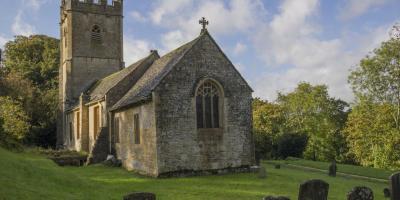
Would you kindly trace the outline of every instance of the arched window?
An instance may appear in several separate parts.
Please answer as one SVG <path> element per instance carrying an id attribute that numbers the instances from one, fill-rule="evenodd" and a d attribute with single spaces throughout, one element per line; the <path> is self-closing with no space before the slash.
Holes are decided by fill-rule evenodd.
<path id="1" fill-rule="evenodd" d="M 98 25 L 94 25 L 91 30 L 91 36 L 92 40 L 99 42 L 101 42 L 101 29 Z"/>
<path id="2" fill-rule="evenodd" d="M 196 104 L 197 122 L 197 126 L 199 129 L 204 128 L 220 128 L 220 108 L 221 92 L 218 87 L 213 81 L 207 80 L 200 85 L 197 90 L 196 95 Z"/>

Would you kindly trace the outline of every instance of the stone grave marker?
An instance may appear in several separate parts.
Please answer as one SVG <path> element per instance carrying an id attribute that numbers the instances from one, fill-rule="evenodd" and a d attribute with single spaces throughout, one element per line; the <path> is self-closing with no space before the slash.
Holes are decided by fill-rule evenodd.
<path id="1" fill-rule="evenodd" d="M 314 179 L 316 180 L 310 180 L 305 182 L 300 185 L 298 200 L 327 200 L 328 193 L 329 189 L 329 184 L 322 180 Z"/>
<path id="2" fill-rule="evenodd" d="M 391 194 L 391 200 L 400 200 L 400 173 L 394 173 L 396 174 L 392 174 L 389 179 L 390 185 L 390 189 L 389 187 Z"/>
<path id="3" fill-rule="evenodd" d="M 262 166 L 259 168 L 258 174 L 258 178 L 265 179 L 267 176 L 266 168 Z"/>
<path id="4" fill-rule="evenodd" d="M 151 193 L 141 192 L 136 192 L 125 196 L 123 199 L 124 200 L 156 200 L 156 198 L 155 194 Z"/>
<path id="5" fill-rule="evenodd" d="M 370 188 L 366 187 L 354 187 L 347 195 L 347 200 L 373 200 L 374 198 L 373 192 Z"/>
<path id="6" fill-rule="evenodd" d="M 337 169 L 336 160 L 333 160 L 329 167 L 329 176 L 333 177 L 337 177 L 336 176 Z"/>

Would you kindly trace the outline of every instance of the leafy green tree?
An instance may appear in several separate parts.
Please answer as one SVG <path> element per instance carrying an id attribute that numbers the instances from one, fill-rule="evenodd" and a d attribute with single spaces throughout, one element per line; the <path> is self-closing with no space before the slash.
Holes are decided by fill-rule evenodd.
<path id="1" fill-rule="evenodd" d="M 348 120 L 345 133 L 349 144 L 350 151 L 358 162 L 365 166 L 370 166 L 382 168 L 396 168 L 400 167 L 400 126 L 399 122 L 400 118 L 400 39 L 393 39 L 382 43 L 381 47 L 374 50 L 374 54 L 368 56 L 361 60 L 359 66 L 353 71 L 349 77 L 349 81 L 356 96 L 356 104 Z"/>
<path id="2" fill-rule="evenodd" d="M 17 140 L 23 140 L 26 136 L 28 133 L 30 127 L 29 123 L 29 119 L 28 117 L 22 108 L 21 104 L 18 102 L 14 101 L 9 97 L 0 97 L 0 117 L 2 124 L 1 122 L 2 127 L 1 128 L 2 132 L 6 134 L 7 136 Z"/>
<path id="3" fill-rule="evenodd" d="M 6 96 L 19 103 L 29 119 L 29 132 L 24 139 L 24 143 L 43 146 L 47 147 L 55 145 L 56 117 L 58 98 L 58 78 L 59 56 L 59 40 L 49 37 L 41 35 L 34 35 L 29 37 L 21 36 L 16 36 L 14 40 L 9 42 L 5 46 L 5 54 L 4 69 L 1 70 L 0 77 L 0 88 L 1 86 L 0 96 Z"/>
<path id="4" fill-rule="evenodd" d="M 4 52 L 5 56 L 4 66 L 7 72 L 15 72 L 21 74 L 26 78 L 32 81 L 37 86 L 42 89 L 56 88 L 58 87 L 58 83 L 59 53 L 59 40 L 57 39 L 42 35 L 34 35 L 29 37 L 21 36 L 16 36 L 14 40 L 6 43 Z"/>
<path id="5" fill-rule="evenodd" d="M 345 151 L 345 141 L 341 134 L 347 115 L 346 110 L 348 106 L 346 102 L 332 98 L 329 96 L 326 85 L 321 85 L 313 86 L 308 83 L 300 83 L 293 92 L 286 94 L 279 93 L 277 101 L 284 111 L 285 124 L 284 125 L 288 131 L 294 133 L 306 133 L 308 137 L 308 143 L 303 156 L 308 159 L 330 161 L 328 160 L 337 159 L 340 161 L 342 152 Z"/>
<path id="6" fill-rule="evenodd" d="M 374 54 L 361 60 L 359 66 L 353 71 L 349 77 L 349 81 L 352 86 L 354 92 L 358 98 L 365 98 L 372 102 L 380 104 L 387 104 L 394 107 L 394 112 L 389 113 L 393 119 L 397 130 L 400 130 L 400 53 L 400 39 L 393 39 L 382 43 L 381 47 L 374 50 Z"/>

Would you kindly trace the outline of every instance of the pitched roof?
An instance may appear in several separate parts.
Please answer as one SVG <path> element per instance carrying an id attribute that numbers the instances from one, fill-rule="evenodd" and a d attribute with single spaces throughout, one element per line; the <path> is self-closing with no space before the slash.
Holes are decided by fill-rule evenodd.
<path id="1" fill-rule="evenodd" d="M 149 68 L 145 73 L 139 80 L 125 95 L 125 96 L 112 107 L 111 110 L 116 110 L 139 102 L 147 100 L 151 98 L 151 94 L 152 90 L 156 87 L 163 78 L 181 59 L 193 46 L 197 42 L 201 36 L 184 45 L 174 50 L 155 61 Z"/>
<path id="2" fill-rule="evenodd" d="M 152 57 L 153 53 L 148 56 L 131 65 L 130 66 L 110 75 L 96 82 L 87 92 L 89 96 L 91 102 L 92 101 L 98 100 L 104 97 L 107 93 L 109 91 L 114 87 L 121 81 L 130 74 L 132 73 L 136 73 L 137 70 L 142 63 L 146 63 L 147 60 L 152 59 L 154 59 Z"/>

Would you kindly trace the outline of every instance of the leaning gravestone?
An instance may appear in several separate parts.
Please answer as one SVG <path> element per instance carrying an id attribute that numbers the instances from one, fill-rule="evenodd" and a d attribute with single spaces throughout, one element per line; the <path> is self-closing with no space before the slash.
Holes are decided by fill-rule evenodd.
<path id="1" fill-rule="evenodd" d="M 266 168 L 262 166 L 259 168 L 258 175 L 258 177 L 262 179 L 265 179 L 267 176 Z"/>
<path id="2" fill-rule="evenodd" d="M 391 200 L 400 200 L 400 173 L 396 173 L 392 175 L 391 175 L 389 179 L 390 185 L 391 196 Z"/>
<path id="3" fill-rule="evenodd" d="M 287 197 L 279 196 L 278 197 L 270 196 L 266 196 L 268 197 L 264 197 L 263 200 L 291 200 Z"/>
<path id="4" fill-rule="evenodd" d="M 133 193 L 128 195 L 123 198 L 123 200 L 156 200 L 156 198 L 155 194 L 151 193 L 139 192 L 135 192 L 137 193 Z"/>
<path id="5" fill-rule="evenodd" d="M 374 198 L 373 192 L 370 188 L 366 187 L 354 187 L 347 195 L 347 200 L 373 200 Z"/>
<path id="6" fill-rule="evenodd" d="M 336 161 L 335 159 L 334 161 L 332 161 L 331 165 L 329 167 L 329 176 L 336 177 L 337 168 Z"/>
<path id="7" fill-rule="evenodd" d="M 327 200 L 328 193 L 329 189 L 329 184 L 324 181 L 315 179 L 317 180 L 310 180 L 305 182 L 300 185 L 299 194 L 298 200 Z"/>

